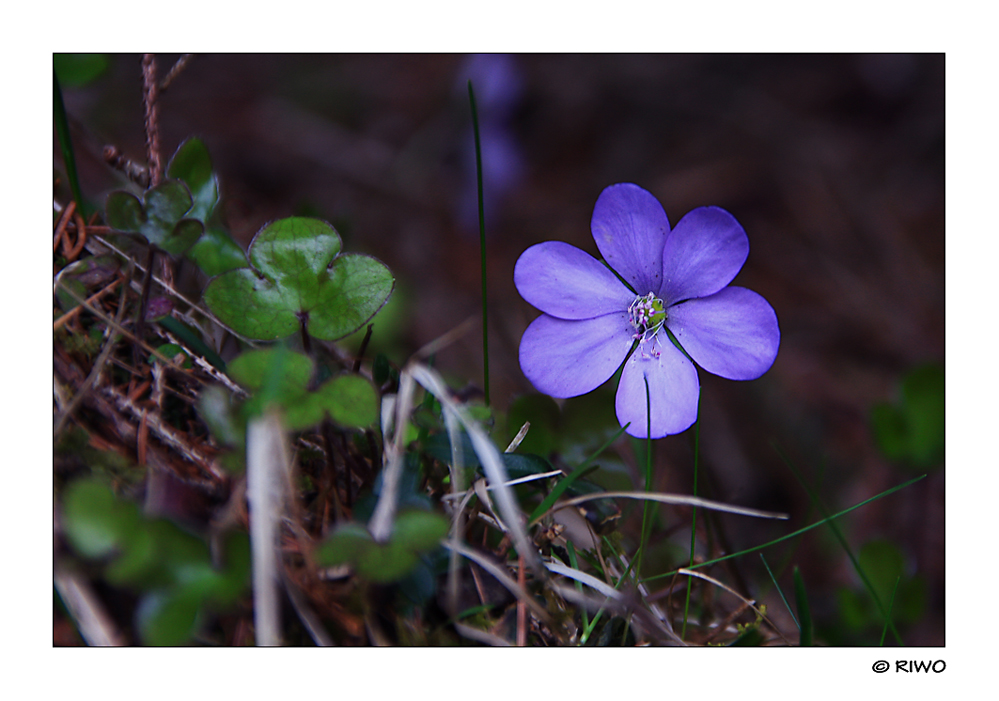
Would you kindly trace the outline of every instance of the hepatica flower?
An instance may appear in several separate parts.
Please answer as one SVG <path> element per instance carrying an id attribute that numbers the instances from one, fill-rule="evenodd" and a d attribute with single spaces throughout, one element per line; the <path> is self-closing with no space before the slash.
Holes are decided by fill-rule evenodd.
<path id="1" fill-rule="evenodd" d="M 523 372 L 538 390 L 553 397 L 566 398 L 588 393 L 609 379 L 624 362 L 615 402 L 618 420 L 632 436 L 656 438 L 685 431 L 696 420 L 699 389 L 697 369 L 669 337 L 667 329 L 690 358 L 708 372 L 733 380 L 755 380 L 769 369 L 776 358 L 780 337 L 775 311 L 761 295 L 747 289 L 729 285 L 745 263 L 749 247 L 747 234 L 730 213 L 717 207 L 699 207 L 683 217 L 672 231 L 662 206 L 650 193 L 633 184 L 617 184 L 604 189 L 595 206 L 590 228 L 599 251 L 607 265 L 565 242 L 544 242 L 528 248 L 516 262 L 514 282 L 524 299 L 544 313 L 530 324 L 522 338 L 519 355 Z"/>

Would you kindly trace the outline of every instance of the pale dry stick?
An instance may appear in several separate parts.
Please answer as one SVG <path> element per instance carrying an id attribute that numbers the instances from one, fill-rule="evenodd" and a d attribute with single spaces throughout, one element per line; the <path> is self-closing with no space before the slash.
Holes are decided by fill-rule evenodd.
<path id="1" fill-rule="evenodd" d="M 474 641 L 497 647 L 511 647 L 510 642 L 492 633 L 475 628 L 459 622 L 455 622 L 454 626 L 457 632 L 464 637 Z"/>
<path id="2" fill-rule="evenodd" d="M 411 374 L 404 369 L 400 378 L 400 388 L 395 398 L 393 431 L 391 440 L 388 440 L 389 433 L 383 427 L 383 433 L 386 437 L 386 443 L 383 455 L 384 462 L 382 491 L 367 527 L 376 542 L 386 542 L 391 535 L 397 505 L 398 487 L 402 471 L 406 429 L 409 415 L 412 409 L 415 382 Z"/>
<path id="3" fill-rule="evenodd" d="M 745 598 L 735 590 L 729 587 L 720 581 L 705 574 L 699 571 L 683 568 L 679 568 L 676 573 L 701 579 L 715 585 L 739 599 L 744 604 L 752 609 L 762 620 L 766 621 L 769 626 L 775 630 L 782 640 L 789 645 L 791 644 L 772 621 L 761 611 L 755 605 L 755 601 Z"/>
<path id="4" fill-rule="evenodd" d="M 247 429 L 247 496 L 250 513 L 250 525 L 255 633 L 257 646 L 276 646 L 281 644 L 280 606 L 279 587 L 281 581 L 279 537 L 286 497 L 289 492 L 290 466 L 284 431 L 279 415 L 273 412 L 249 421 Z"/>
<path id="5" fill-rule="evenodd" d="M 516 641 L 518 647 L 526 647 L 526 605 L 522 599 L 518 599 L 517 604 L 517 633 Z M 518 577 L 517 581 L 520 588 L 526 591 L 526 582 L 524 562 L 524 557 L 518 553 Z"/>
<path id="6" fill-rule="evenodd" d="M 452 492 L 451 496 L 456 497 L 463 492 L 463 472 L 464 468 L 461 438 L 457 418 L 451 410 L 444 410 L 444 417 L 445 425 L 451 446 L 451 462 L 449 466 L 451 477 Z M 458 615 L 458 599 L 459 579 L 458 554 L 453 549 L 450 554 L 448 576 L 447 590 L 449 614 L 453 616 Z M 456 545 L 464 540 L 463 504 L 459 502 L 459 507 L 452 517 L 451 529 L 451 540 Z"/>
<path id="7" fill-rule="evenodd" d="M 323 626 L 322 622 L 309 605 L 307 600 L 297 585 L 286 576 L 282 571 L 282 579 L 292 605 L 303 624 L 318 647 L 333 647 L 335 643 Z"/>
<path id="8" fill-rule="evenodd" d="M 54 584 L 85 642 L 91 646 L 125 646 L 127 642 L 84 578 L 56 563 L 54 571 Z"/>

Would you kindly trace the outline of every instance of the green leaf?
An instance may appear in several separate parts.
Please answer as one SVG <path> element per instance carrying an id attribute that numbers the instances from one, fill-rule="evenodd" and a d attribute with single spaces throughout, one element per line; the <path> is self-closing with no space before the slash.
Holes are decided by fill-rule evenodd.
<path id="1" fill-rule="evenodd" d="M 423 552 L 434 548 L 446 534 L 448 530 L 448 521 L 437 513 L 419 510 L 409 510 L 401 513 L 397 516 L 390 541 L 398 541 L 400 545 L 406 549 L 416 552 Z"/>
<path id="2" fill-rule="evenodd" d="M 68 87 L 81 87 L 91 82 L 105 73 L 110 63 L 107 54 L 89 53 L 91 54 L 53 54 L 53 60 L 54 70 L 61 85 Z"/>
<path id="3" fill-rule="evenodd" d="M 903 554 L 894 544 L 886 540 L 872 540 L 863 546 L 858 556 L 859 565 L 866 575 L 878 597 L 885 606 L 890 599 L 897 579 L 904 576 L 905 563 Z"/>
<path id="4" fill-rule="evenodd" d="M 218 184 L 207 149 L 203 142 L 197 138 L 190 138 L 181 144 L 168 165 L 166 174 L 168 178 L 182 181 L 187 185 L 193 200 L 193 204 L 187 216 L 205 222 L 216 206 L 218 199 Z"/>
<path id="5" fill-rule="evenodd" d="M 333 566 L 350 563 L 360 577 L 376 583 L 387 583 L 398 581 L 415 568 L 421 554 L 437 546 L 448 530 L 448 521 L 437 513 L 415 510 L 405 510 L 398 515 L 389 542 L 384 544 L 375 542 L 365 527 L 356 523 L 346 523 L 339 526 L 315 551 L 316 562 L 323 566 Z"/>
<path id="6" fill-rule="evenodd" d="M 182 645 L 189 641 L 196 629 L 200 602 L 197 596 L 182 589 L 155 590 L 142 598 L 137 611 L 137 625 L 143 644 L 153 646 L 173 646 Z"/>
<path id="7" fill-rule="evenodd" d="M 307 355 L 280 348 L 270 348 L 244 352 L 229 364 L 230 376 L 255 393 L 244 409 L 247 414 L 258 414 L 270 403 L 276 403 L 284 409 L 284 425 L 291 430 L 302 430 L 320 423 L 328 413 L 331 419 L 339 425 L 352 428 L 364 428 L 372 425 L 378 419 L 378 401 L 377 392 L 368 380 L 358 375 L 341 375 L 329 379 L 313 392 L 307 390 L 314 371 L 314 363 Z M 274 385 L 265 387 L 265 379 L 274 372 Z"/>
<path id="8" fill-rule="evenodd" d="M 275 399 L 294 397 L 304 392 L 314 370 L 314 361 L 304 354 L 276 348 L 266 348 L 246 351 L 228 363 L 229 376 L 251 391 L 257 391 L 262 388 L 272 366 L 278 359 L 280 352 L 282 365 L 278 374 L 280 384 L 270 390 L 275 393 Z"/>
<path id="9" fill-rule="evenodd" d="M 945 382 L 944 369 L 939 365 L 932 364 L 915 368 L 902 379 L 899 399 L 895 404 L 885 403 L 875 406 L 871 413 L 871 426 L 879 447 L 885 456 L 891 460 L 923 470 L 941 466 L 944 457 L 945 443 Z"/>
<path id="10" fill-rule="evenodd" d="M 181 255 L 194 244 L 205 230 L 201 221 L 183 218 L 191 209 L 193 202 L 186 185 L 178 180 L 167 180 L 146 192 L 143 201 L 124 191 L 115 191 L 108 196 L 105 206 L 107 224 L 117 231 L 139 237 L 173 255 Z"/>
<path id="11" fill-rule="evenodd" d="M 84 556 L 96 558 L 104 557 L 117 551 L 138 526 L 140 516 L 135 505 L 129 502 L 118 502 L 109 488 L 97 479 L 91 478 L 74 482 L 66 490 L 63 506 L 63 519 L 66 535 L 73 547 Z"/>
<path id="12" fill-rule="evenodd" d="M 205 232 L 187 252 L 187 256 L 194 261 L 207 276 L 213 277 L 229 271 L 245 267 L 247 263 L 245 253 L 225 230 L 215 226 L 208 226 Z"/>
<path id="13" fill-rule="evenodd" d="M 367 379 L 358 375 L 342 375 L 333 378 L 322 385 L 315 394 L 321 407 L 328 411 L 331 419 L 339 425 L 354 428 L 365 428 L 374 424 L 378 418 L 378 398 L 375 389 Z"/>
<path id="14" fill-rule="evenodd" d="M 303 324 L 310 335 L 323 340 L 337 340 L 359 329 L 385 304 L 394 286 L 394 280 L 386 267 L 374 258 L 358 254 L 340 254 L 341 244 L 339 235 L 329 224 L 315 219 L 292 217 L 268 224 L 256 236 L 250 246 L 249 259 L 252 267 L 229 271 L 214 278 L 205 290 L 205 301 L 215 315 L 238 333 L 254 339 L 271 340 L 285 337 L 299 330 Z"/>

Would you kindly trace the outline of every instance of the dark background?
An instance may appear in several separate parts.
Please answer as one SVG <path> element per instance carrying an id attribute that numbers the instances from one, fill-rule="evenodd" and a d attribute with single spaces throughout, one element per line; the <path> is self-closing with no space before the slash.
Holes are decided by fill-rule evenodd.
<path id="1" fill-rule="evenodd" d="M 245 245 L 265 222 L 297 213 L 331 220 L 345 238 L 345 249 L 374 254 L 398 276 L 393 323 L 377 324 L 373 344 L 400 364 L 416 349 L 480 312 L 479 254 L 467 81 L 473 78 L 485 146 L 492 403 L 502 411 L 517 394 L 533 391 L 517 366 L 518 339 L 537 312 L 520 299 L 512 283 L 513 264 L 525 247 L 543 240 L 563 240 L 597 254 L 588 228 L 593 206 L 603 187 L 623 181 L 638 183 L 660 199 L 672 223 L 695 206 L 718 205 L 733 213 L 749 234 L 750 258 L 735 282 L 763 294 L 777 311 L 782 333 L 780 353 L 768 375 L 749 383 L 728 382 L 702 372 L 701 466 L 716 498 L 750 506 L 787 510 L 795 528 L 815 519 L 806 495 L 776 451 L 774 443 L 810 478 L 822 471 L 822 498 L 831 510 L 841 510 L 917 474 L 889 463 L 877 451 L 868 423 L 872 405 L 895 398 L 901 375 L 921 363 L 944 360 L 944 59 L 942 55 L 537 55 L 469 57 L 459 55 L 235 56 L 197 55 L 160 101 L 161 138 L 165 157 L 191 134 L 204 138 L 219 174 L 226 220 L 235 238 Z M 905 634 L 906 645 L 943 644 L 944 544 L 944 478 L 941 470 L 911 487 L 850 514 L 839 523 L 855 551 L 871 538 L 889 538 L 904 551 L 908 571 L 927 581 L 927 614 Z M 139 56 L 114 56 L 109 72 L 88 87 L 65 89 L 85 195 L 97 201 L 122 183 L 100 160 L 101 147 L 110 142 L 141 163 L 145 154 Z M 813 530 L 795 554 L 821 615 L 833 612 L 837 587 L 858 585 L 850 563 L 832 539 Z M 689 494 L 692 473 L 689 435 L 660 440 L 657 450 L 657 488 Z M 482 381 L 481 330 L 477 327 L 435 359 L 455 387 Z M 738 548 L 784 532 L 732 520 L 730 538 Z M 158 70 L 164 75 L 177 55 L 161 55 Z"/>

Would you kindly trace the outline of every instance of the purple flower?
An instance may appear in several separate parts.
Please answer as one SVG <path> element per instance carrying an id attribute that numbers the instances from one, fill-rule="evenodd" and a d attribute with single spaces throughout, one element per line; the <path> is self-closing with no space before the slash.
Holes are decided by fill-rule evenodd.
<path id="1" fill-rule="evenodd" d="M 650 193 L 633 184 L 617 184 L 604 189 L 595 206 L 590 228 L 599 251 L 612 270 L 585 252 L 564 242 L 544 242 L 528 248 L 516 262 L 514 281 L 524 299 L 544 313 L 525 329 L 519 352 L 522 371 L 539 391 L 560 399 L 590 392 L 611 377 L 626 358 L 616 396 L 616 417 L 632 436 L 645 438 L 650 424 L 653 439 L 689 429 L 697 417 L 699 386 L 696 368 L 668 337 L 667 329 L 690 357 L 706 371 L 732 380 L 755 380 L 769 369 L 777 356 L 780 334 L 775 311 L 763 297 L 745 288 L 729 286 L 748 256 L 748 236 L 731 214 L 717 207 L 699 207 L 683 217 L 672 231 L 662 206 Z M 646 382 L 652 419 L 647 413 Z"/>

